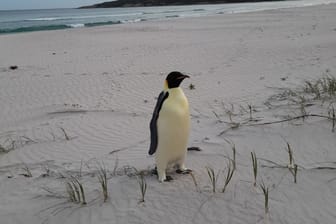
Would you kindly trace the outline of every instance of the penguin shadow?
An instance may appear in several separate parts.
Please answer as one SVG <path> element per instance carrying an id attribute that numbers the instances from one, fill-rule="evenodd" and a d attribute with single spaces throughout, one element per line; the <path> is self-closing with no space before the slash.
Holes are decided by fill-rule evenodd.
<path id="1" fill-rule="evenodd" d="M 201 151 L 203 150 L 199 147 L 193 146 L 192 147 L 188 147 L 187 150 L 188 151 Z"/>

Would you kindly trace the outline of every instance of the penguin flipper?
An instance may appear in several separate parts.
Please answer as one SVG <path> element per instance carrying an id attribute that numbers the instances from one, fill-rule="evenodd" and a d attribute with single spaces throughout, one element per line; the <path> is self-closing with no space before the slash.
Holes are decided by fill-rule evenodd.
<path id="1" fill-rule="evenodd" d="M 153 113 L 152 118 L 150 122 L 150 129 L 151 141 L 150 145 L 149 154 L 150 155 L 154 154 L 157 148 L 158 141 L 157 122 L 159 115 L 159 113 L 165 100 L 168 98 L 169 94 L 168 92 L 162 91 L 159 96 L 154 110 Z"/>

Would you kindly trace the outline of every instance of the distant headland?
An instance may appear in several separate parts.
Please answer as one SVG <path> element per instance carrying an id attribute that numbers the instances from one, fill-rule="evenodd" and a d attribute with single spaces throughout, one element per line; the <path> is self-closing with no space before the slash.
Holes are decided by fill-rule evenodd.
<path id="1" fill-rule="evenodd" d="M 175 6 L 182 5 L 205 4 L 214 4 L 231 3 L 258 2 L 283 1 L 287 1 L 285 0 L 142 0 L 144 1 L 136 0 L 117 0 L 115 1 L 105 2 L 87 6 L 84 6 L 80 7 L 81 9 L 90 8 L 104 8 L 125 7 L 136 7 L 157 6 L 170 6 L 177 5 Z"/>

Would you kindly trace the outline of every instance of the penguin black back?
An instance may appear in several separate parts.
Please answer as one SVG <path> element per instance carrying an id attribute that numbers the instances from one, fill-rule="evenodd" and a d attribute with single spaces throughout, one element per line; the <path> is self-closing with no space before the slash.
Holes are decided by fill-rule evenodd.
<path id="1" fill-rule="evenodd" d="M 163 102 L 168 98 L 169 94 L 170 93 L 162 91 L 159 96 L 154 110 L 150 124 L 150 128 L 151 140 L 150 144 L 149 155 L 150 155 L 154 154 L 157 148 L 158 142 L 157 124 L 158 116 L 159 118 L 159 113 L 161 109 Z"/>

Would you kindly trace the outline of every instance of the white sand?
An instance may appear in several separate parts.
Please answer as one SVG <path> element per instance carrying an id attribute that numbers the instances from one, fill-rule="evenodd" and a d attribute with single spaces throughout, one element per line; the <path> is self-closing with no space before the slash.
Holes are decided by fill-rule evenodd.
<path id="1" fill-rule="evenodd" d="M 233 122 L 248 118 L 247 105 L 251 103 L 257 111 L 252 115 L 261 119 L 258 123 L 279 120 L 288 115 L 300 115 L 300 107 L 287 105 L 288 101 L 268 101 L 269 97 L 282 91 L 272 87 L 295 88 L 307 79 L 319 78 L 328 70 L 335 75 L 336 67 L 336 5 L 322 6 L 174 20 L 57 31 L 26 33 L 0 36 L 0 144 L 8 149 L 14 140 L 14 150 L 0 154 L 0 224 L 75 223 L 247 223 L 335 223 L 336 216 L 336 173 L 332 170 L 318 170 L 309 168 L 321 166 L 321 162 L 336 162 L 336 134 L 331 132 L 331 122 L 318 118 L 252 127 L 244 126 L 217 136 L 230 125 L 219 122 L 214 112 L 224 121 L 231 121 L 225 111 L 234 106 Z M 149 143 L 149 130 L 148 125 L 155 102 L 155 98 L 161 90 L 165 76 L 172 70 L 183 71 L 193 77 L 182 85 L 190 102 L 192 119 L 192 130 L 190 145 L 202 147 L 203 152 L 190 152 L 187 158 L 187 165 L 193 169 L 201 192 L 196 191 L 191 177 L 171 173 L 174 182 L 159 184 L 154 176 L 146 176 L 148 186 L 145 203 L 138 204 L 140 193 L 136 178 L 124 175 L 124 167 L 128 165 L 141 169 L 153 168 L 154 160 L 147 154 Z M 260 190 L 253 187 L 250 152 L 255 151 L 258 158 L 265 158 L 284 165 L 288 163 L 286 141 L 292 146 L 296 163 L 300 165 L 297 184 L 293 184 L 293 178 L 288 169 L 259 167 L 259 183 L 263 180 L 270 189 L 270 211 L 268 220 L 264 219 L 263 196 Z M 232 157 L 231 146 L 224 139 L 229 139 L 235 143 L 237 151 L 237 170 L 225 193 L 212 194 L 205 167 L 210 165 L 217 170 L 224 170 L 227 163 L 226 155 Z M 80 168 L 88 205 L 82 206 L 50 195 L 43 188 L 65 195 L 65 180 L 60 174 L 77 176 Z M 103 161 L 108 170 L 113 171 L 117 159 L 118 163 L 117 175 L 108 180 L 109 200 L 104 204 L 97 179 L 94 174 L 98 163 Z M 310 113 L 326 114 L 327 105 L 315 101 L 313 106 L 305 108 Z M 19 174 L 25 173 L 23 164 L 27 164 L 34 177 L 27 178 Z M 11 65 L 19 65 L 18 70 L 11 71 L 7 68 Z M 265 101 L 279 106 L 266 107 Z M 70 140 L 66 140 L 61 128 L 65 130 Z M 191 83 L 195 85 L 194 91 L 187 88 Z M 222 174 L 217 187 L 222 188 Z M 272 165 L 260 160 L 260 165 Z M 50 175 L 44 176 L 48 169 Z"/>

